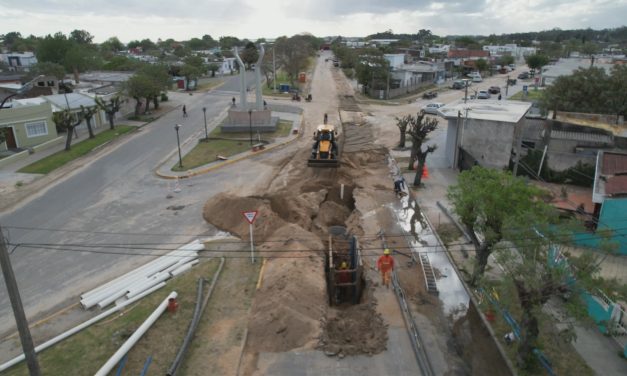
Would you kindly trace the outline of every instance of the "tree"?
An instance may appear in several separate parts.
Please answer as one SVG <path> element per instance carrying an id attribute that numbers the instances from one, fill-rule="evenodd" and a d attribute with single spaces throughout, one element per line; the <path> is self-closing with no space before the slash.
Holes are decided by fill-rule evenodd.
<path id="1" fill-rule="evenodd" d="M 602 68 L 590 68 L 575 70 L 572 75 L 559 77 L 546 89 L 541 102 L 544 108 L 554 111 L 555 118 L 557 111 L 592 113 L 607 113 L 612 111 L 612 106 L 617 98 L 624 98 L 624 87 L 622 91 L 619 87 L 613 86 L 612 81 Z M 616 82 L 620 82 L 619 78 Z M 619 106 L 613 109 L 618 109 Z"/>
<path id="2" fill-rule="evenodd" d="M 475 264 L 470 282 L 471 286 L 477 286 L 479 280 L 483 275 L 490 255 L 504 238 L 507 227 L 520 227 L 519 219 L 523 214 L 537 218 L 546 217 L 546 205 L 541 199 L 542 195 L 539 189 L 531 185 L 526 184 L 524 180 L 513 176 L 508 172 L 475 166 L 470 170 L 462 172 L 458 178 L 458 184 L 449 187 L 447 195 L 460 219 L 474 246 L 476 255 Z"/>
<path id="3" fill-rule="evenodd" d="M 359 62 L 355 68 L 357 81 L 365 87 L 375 90 L 383 90 L 386 88 L 387 78 L 389 71 L 389 63 L 379 51 L 367 50 L 359 58 Z"/>
<path id="4" fill-rule="evenodd" d="M 500 57 L 498 61 L 499 61 L 499 65 L 504 66 L 505 66 L 516 63 L 515 62 L 515 60 L 513 56 L 509 55 L 504 55 Z"/>
<path id="5" fill-rule="evenodd" d="M 400 133 L 400 138 L 398 147 L 401 148 L 405 148 L 406 140 L 406 133 L 410 120 L 410 115 L 401 118 L 397 117 L 395 117 L 395 118 L 397 122 L 396 125 L 399 129 Z"/>
<path id="6" fill-rule="evenodd" d="M 105 112 L 109 121 L 110 125 L 110 129 L 113 130 L 115 126 L 114 122 L 114 118 L 115 114 L 120 110 L 120 97 L 117 96 L 112 98 L 107 102 L 101 98 L 96 98 L 95 101 L 98 107 Z"/>
<path id="7" fill-rule="evenodd" d="M 249 67 L 253 64 L 255 64 L 257 60 L 259 57 L 259 50 L 258 52 L 256 45 L 251 42 L 249 42 L 244 49 L 240 54 L 240 56 L 243 62 Z"/>
<path id="8" fill-rule="evenodd" d="M 146 112 L 148 112 L 150 100 L 154 102 L 156 110 L 158 107 L 158 99 L 161 92 L 167 90 L 171 84 L 171 78 L 168 73 L 168 69 L 165 65 L 157 64 L 145 64 L 137 73 L 144 76 L 152 82 L 153 86 L 152 90 L 146 92 L 150 95 L 146 97 Z"/>
<path id="9" fill-rule="evenodd" d="M 215 77 L 215 72 L 219 70 L 219 65 L 215 63 L 211 63 L 208 65 L 208 69 L 211 73 L 211 77 Z"/>
<path id="10" fill-rule="evenodd" d="M 61 65 L 56 63 L 48 62 L 38 62 L 30 68 L 27 78 L 29 80 L 36 77 L 40 75 L 49 76 L 55 77 L 58 80 L 62 80 L 65 76 L 65 68 Z"/>
<path id="11" fill-rule="evenodd" d="M 221 49 L 226 50 L 230 50 L 234 47 L 240 45 L 241 41 L 237 38 L 232 36 L 224 36 L 219 38 L 219 42 Z"/>
<path id="12" fill-rule="evenodd" d="M 275 42 L 275 55 L 277 64 L 286 72 L 293 86 L 294 81 L 298 74 L 306 68 L 308 63 L 308 58 L 313 55 L 314 50 L 310 42 L 310 37 L 296 35 L 289 38 L 285 37 L 278 38 Z"/>
<path id="13" fill-rule="evenodd" d="M 184 61 L 184 65 L 180 68 L 179 74 L 183 75 L 186 79 L 187 84 L 186 85 L 188 91 L 191 81 L 196 81 L 200 76 L 206 72 L 206 68 L 204 65 L 204 61 L 201 57 L 195 56 L 188 56 Z"/>
<path id="14" fill-rule="evenodd" d="M 126 83 L 126 89 L 128 96 L 133 98 L 136 100 L 135 111 L 135 116 L 138 116 L 140 113 L 142 103 L 141 98 L 152 98 L 153 95 L 158 95 L 159 92 L 156 88 L 156 86 L 152 80 L 148 76 L 141 74 L 134 74 Z M 148 102 L 145 107 L 148 108 Z"/>
<path id="15" fill-rule="evenodd" d="M 599 48 L 597 44 L 590 42 L 586 42 L 582 44 L 581 48 L 581 52 L 585 55 L 589 57 L 591 61 L 590 66 L 591 67 L 595 66 L 594 65 L 594 54 L 598 53 Z"/>
<path id="16" fill-rule="evenodd" d="M 110 71 L 133 71 L 137 69 L 142 64 L 138 60 L 129 58 L 124 56 L 112 56 L 109 61 L 103 64 L 102 69 Z"/>
<path id="17" fill-rule="evenodd" d="M 65 65 L 65 57 L 67 52 L 72 48 L 73 44 L 67 39 L 65 35 L 59 32 L 53 35 L 55 36 L 48 35 L 41 40 L 35 52 L 38 62 L 50 62 Z"/>
<path id="18" fill-rule="evenodd" d="M 608 99 L 607 103 L 609 108 L 612 113 L 616 114 L 617 118 L 616 121 L 618 125 L 619 116 L 627 117 L 627 90 L 624 89 L 627 88 L 627 65 L 617 65 L 619 64 L 613 66 L 611 73 L 611 78 L 609 82 L 609 86 Z"/>
<path id="19" fill-rule="evenodd" d="M 100 50 L 103 52 L 111 53 L 115 53 L 124 49 L 124 44 L 115 36 L 108 39 L 104 42 L 100 44 Z"/>
<path id="20" fill-rule="evenodd" d="M 80 45 L 89 45 L 92 43 L 93 37 L 88 31 L 84 30 L 73 30 L 70 34 L 68 39 Z"/>
<path id="21" fill-rule="evenodd" d="M 482 58 L 475 61 L 475 65 L 478 71 L 480 72 L 484 72 L 488 70 L 489 63 L 484 59 Z"/>
<path id="22" fill-rule="evenodd" d="M 541 72 L 541 68 L 549 63 L 549 59 L 544 55 L 538 54 L 532 54 L 534 55 L 530 55 L 525 58 L 526 62 L 530 69 L 535 69 Z"/>
<path id="23" fill-rule="evenodd" d="M 82 121 L 83 117 L 81 113 L 73 113 L 66 109 L 64 110 L 53 113 L 53 120 L 55 124 L 58 128 L 67 132 L 65 150 L 67 151 L 71 150 L 71 145 L 72 135 L 75 127 L 79 125 Z"/>
<path id="24" fill-rule="evenodd" d="M 91 107 L 86 107 L 82 105 L 81 106 L 81 117 L 86 120 L 89 136 L 90 140 L 91 139 L 95 137 L 92 126 L 91 122 L 93 118 L 94 115 L 98 112 L 98 108 L 97 106 Z"/>
<path id="25" fill-rule="evenodd" d="M 415 118 L 409 114 L 405 118 L 408 123 L 408 127 L 407 134 L 410 135 L 412 143 L 410 162 L 411 164 L 410 169 L 413 169 L 413 162 L 417 160 L 418 164 L 413 184 L 416 188 L 420 186 L 427 155 L 433 152 L 437 149 L 437 145 L 433 144 L 429 146 L 424 150 L 422 148 L 424 143 L 427 139 L 428 135 L 436 129 L 438 125 L 438 120 L 431 118 L 425 118 L 425 114 L 422 110 Z"/>
<path id="26" fill-rule="evenodd" d="M 79 45 L 75 45 L 68 49 L 64 57 L 64 65 L 66 69 L 73 72 L 75 82 L 79 83 L 79 73 L 83 72 L 89 69 L 94 68 L 100 65 L 97 57 L 92 50 L 91 50 Z"/>
<path id="27" fill-rule="evenodd" d="M 9 51 L 16 51 L 18 46 L 22 39 L 22 36 L 20 32 L 9 32 L 3 35 L 0 35 L 0 39 L 2 39 L 2 43 L 5 48 Z"/>

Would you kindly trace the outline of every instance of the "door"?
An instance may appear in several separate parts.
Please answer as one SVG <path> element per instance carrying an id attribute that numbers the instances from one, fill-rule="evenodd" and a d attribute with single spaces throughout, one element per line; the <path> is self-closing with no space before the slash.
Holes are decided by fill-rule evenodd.
<path id="1" fill-rule="evenodd" d="M 7 149 L 13 149 L 17 148 L 17 145 L 14 133 L 14 128 L 12 127 L 7 127 L 2 129 L 5 135 L 5 139 L 7 147 Z"/>

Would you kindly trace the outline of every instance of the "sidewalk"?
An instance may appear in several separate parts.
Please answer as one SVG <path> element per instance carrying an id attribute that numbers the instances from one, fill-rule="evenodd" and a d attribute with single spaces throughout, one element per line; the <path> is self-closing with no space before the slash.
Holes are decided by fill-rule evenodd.
<path id="1" fill-rule="evenodd" d="M 587 329 L 582 326 L 576 326 L 577 334 L 577 340 L 572 345 L 588 365 L 599 375 L 627 375 L 627 361 L 617 356 L 622 350 L 616 342 L 602 334 L 597 328 Z M 429 178 L 423 180 L 424 188 L 414 192 L 417 201 L 425 216 L 427 216 L 436 228 L 441 223 L 450 223 L 449 219 L 437 205 L 438 201 L 450 210 L 451 206 L 446 196 L 448 186 L 456 184 L 458 172 L 449 168 L 429 168 Z M 470 259 L 462 259 L 462 253 L 448 251 L 458 268 L 460 263 Z M 414 172 L 402 174 L 411 187 L 414 177 Z M 474 258 L 474 252 L 470 250 L 470 258 Z"/>

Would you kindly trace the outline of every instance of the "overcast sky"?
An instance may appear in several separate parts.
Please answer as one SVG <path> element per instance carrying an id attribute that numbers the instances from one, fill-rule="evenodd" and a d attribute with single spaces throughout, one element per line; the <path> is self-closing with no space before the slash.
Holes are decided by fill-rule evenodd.
<path id="1" fill-rule="evenodd" d="M 476 34 L 483 35 L 546 30 L 558 27 L 562 29 L 588 28 L 601 29 L 627 25 L 627 0 L 342 0 L 98 0 L 0 0 L 0 34 L 17 30 L 25 36 L 31 34 L 42 36 L 60 31 L 66 34 L 75 29 L 85 29 L 95 36 L 94 42 L 101 42 L 115 35 L 123 42 L 148 38 L 152 40 L 172 38 L 176 40 L 186 40 L 208 34 L 216 39 L 227 35 L 251 39 L 262 37 L 269 38 L 306 32 L 319 36 L 341 35 L 346 36 L 362 36 L 391 29 L 396 33 L 415 33 L 420 29 L 430 29 L 435 35 Z"/>

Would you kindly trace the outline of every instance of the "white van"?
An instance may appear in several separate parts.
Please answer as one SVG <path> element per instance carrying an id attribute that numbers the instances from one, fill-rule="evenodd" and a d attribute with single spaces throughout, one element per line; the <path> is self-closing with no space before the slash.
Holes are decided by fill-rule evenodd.
<path id="1" fill-rule="evenodd" d="M 468 77 L 470 77 L 473 83 L 474 82 L 482 82 L 482 78 L 479 72 L 472 72 L 468 74 Z"/>

